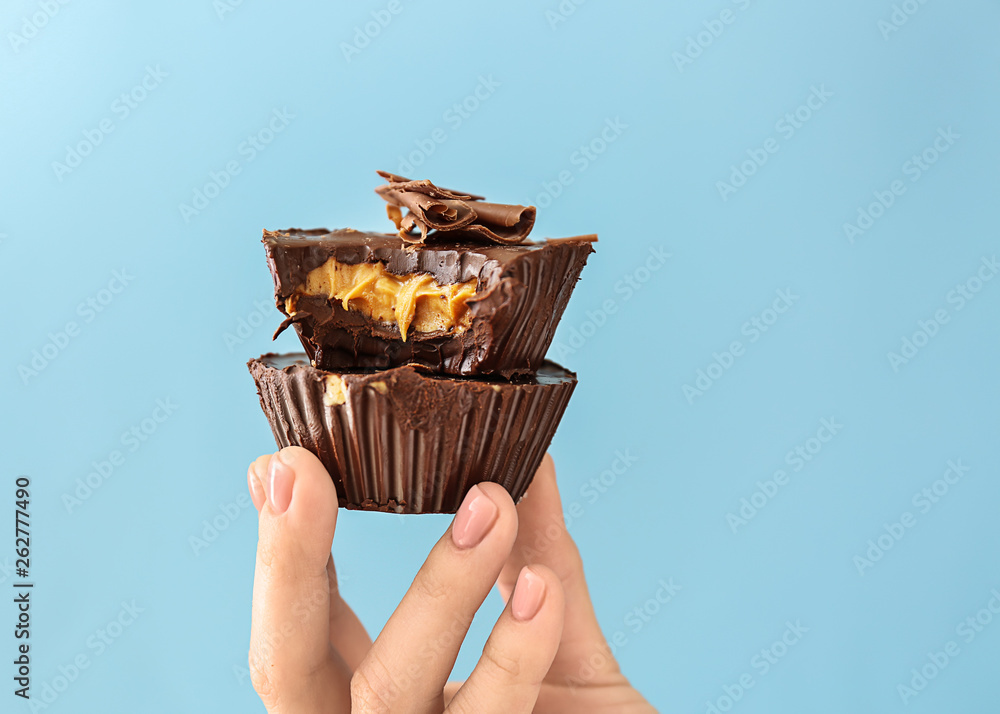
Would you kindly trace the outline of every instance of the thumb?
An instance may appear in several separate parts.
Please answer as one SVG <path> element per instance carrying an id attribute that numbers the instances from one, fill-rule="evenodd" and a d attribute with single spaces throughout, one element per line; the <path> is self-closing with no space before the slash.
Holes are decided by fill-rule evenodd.
<path id="1" fill-rule="evenodd" d="M 253 612 L 249 661 L 252 682 L 269 712 L 316 712 L 350 708 L 350 670 L 332 647 L 329 637 L 331 591 L 331 580 L 327 568 L 337 520 L 338 503 L 334 484 L 319 459 L 301 447 L 287 447 L 270 458 L 262 485 L 265 499 L 260 509 L 258 543 L 253 592 Z"/>

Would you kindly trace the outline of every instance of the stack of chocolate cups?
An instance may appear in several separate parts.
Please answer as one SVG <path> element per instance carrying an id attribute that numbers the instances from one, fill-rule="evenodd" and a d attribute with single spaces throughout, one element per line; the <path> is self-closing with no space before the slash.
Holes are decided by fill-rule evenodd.
<path id="1" fill-rule="evenodd" d="M 286 355 L 267 354 L 248 363 L 278 447 L 299 445 L 315 453 L 332 475 L 342 508 L 404 513 L 454 513 L 473 484 L 490 480 L 504 486 L 516 502 L 523 495 L 555 432 L 577 382 L 576 375 L 544 357 L 597 236 L 526 241 L 535 219 L 535 208 L 488 203 L 479 197 L 380 172 L 388 183 L 376 190 L 387 202 L 397 233 L 367 233 L 350 229 L 265 231 L 263 239 L 274 284 L 276 307 L 285 317 L 276 334 L 292 325 L 306 352 Z"/>

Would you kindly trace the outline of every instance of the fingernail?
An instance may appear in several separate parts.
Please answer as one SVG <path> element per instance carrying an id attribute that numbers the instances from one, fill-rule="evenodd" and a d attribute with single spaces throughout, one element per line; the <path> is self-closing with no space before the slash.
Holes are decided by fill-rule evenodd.
<path id="1" fill-rule="evenodd" d="M 521 570 L 513 593 L 511 607 L 512 615 L 516 620 L 525 621 L 532 619 L 538 612 L 544 600 L 545 592 L 545 583 L 544 579 L 532 571 L 528 566 Z"/>
<path id="2" fill-rule="evenodd" d="M 286 511 L 291 502 L 294 477 L 294 472 L 292 468 L 281 460 L 281 451 L 270 459 L 268 479 L 269 487 L 269 499 L 271 508 L 275 513 L 280 514 Z"/>
<path id="3" fill-rule="evenodd" d="M 497 506 L 478 485 L 474 485 L 469 491 L 460 507 L 453 523 L 452 534 L 455 545 L 462 549 L 467 549 L 473 547 L 482 541 L 491 528 L 498 514 Z"/>

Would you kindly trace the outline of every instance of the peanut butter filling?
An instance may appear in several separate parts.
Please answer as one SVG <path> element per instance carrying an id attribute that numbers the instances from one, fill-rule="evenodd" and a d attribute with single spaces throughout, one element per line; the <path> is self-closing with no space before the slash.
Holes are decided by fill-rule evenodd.
<path id="1" fill-rule="evenodd" d="M 346 400 L 346 395 L 343 380 L 339 375 L 331 374 L 325 375 L 325 383 L 323 401 L 325 406 L 332 406 L 344 404 Z"/>
<path id="2" fill-rule="evenodd" d="M 286 310 L 290 316 L 296 312 L 297 295 L 321 296 L 341 302 L 344 309 L 358 311 L 370 319 L 397 325 L 404 342 L 410 329 L 422 333 L 438 331 L 463 331 L 471 326 L 471 313 L 466 301 L 475 295 L 477 284 L 476 278 L 459 284 L 441 285 L 429 274 L 418 273 L 402 276 L 388 272 L 382 263 L 343 264 L 331 257 L 326 263 L 309 272 L 305 284 L 286 300 Z"/>

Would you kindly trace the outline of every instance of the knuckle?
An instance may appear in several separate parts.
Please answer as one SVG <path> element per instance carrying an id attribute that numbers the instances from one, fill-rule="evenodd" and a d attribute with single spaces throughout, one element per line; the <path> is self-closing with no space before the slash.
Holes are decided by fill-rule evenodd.
<path id="1" fill-rule="evenodd" d="M 276 656 L 275 648 L 279 646 L 284 636 L 284 630 L 275 638 L 260 639 L 251 633 L 252 640 L 248 660 L 251 682 L 254 689 L 268 708 L 274 707 L 282 696 L 287 696 L 295 687 L 298 673 L 280 656 Z"/>
<path id="2" fill-rule="evenodd" d="M 556 561 L 550 561 L 545 564 L 557 575 L 562 583 L 573 582 L 575 578 L 583 577 L 584 567 L 583 560 L 578 547 L 572 539 L 567 537 L 560 552 L 560 558 Z"/>
<path id="3" fill-rule="evenodd" d="M 505 680 L 516 680 L 520 678 L 523 670 L 520 659 L 516 655 L 506 651 L 494 641 L 488 640 L 483 650 L 482 662 L 493 677 Z"/>
<path id="4" fill-rule="evenodd" d="M 271 567 L 274 560 L 275 548 L 272 539 L 268 537 L 260 537 L 258 541 L 257 556 L 258 563 L 267 568 Z"/>
<path id="5" fill-rule="evenodd" d="M 442 577 L 435 567 L 427 567 L 420 574 L 415 584 L 417 593 L 421 598 L 433 603 L 438 603 L 444 601 L 453 589 L 444 577 Z"/>
<path id="6" fill-rule="evenodd" d="M 447 714 L 477 714 L 476 706 L 480 703 L 477 701 L 470 701 L 471 698 L 465 697 L 455 697 L 448 705 L 446 710 Z"/>
<path id="7" fill-rule="evenodd" d="M 565 544 L 567 557 L 571 562 L 575 569 L 583 569 L 583 561 L 579 547 L 575 541 L 569 536 L 568 532 L 564 532 Z"/>
<path id="8" fill-rule="evenodd" d="M 255 651 L 251 649 L 248 660 L 251 684 L 258 695 L 265 704 L 273 703 L 275 699 L 275 688 L 269 665 L 267 662 L 262 661 Z"/>
<path id="9" fill-rule="evenodd" d="M 359 668 L 353 675 L 350 683 L 352 706 L 352 712 L 364 714 L 384 714 L 391 711 L 391 703 L 394 698 L 394 689 L 387 671 L 381 663 L 373 660 L 367 663 L 364 668 Z"/>

